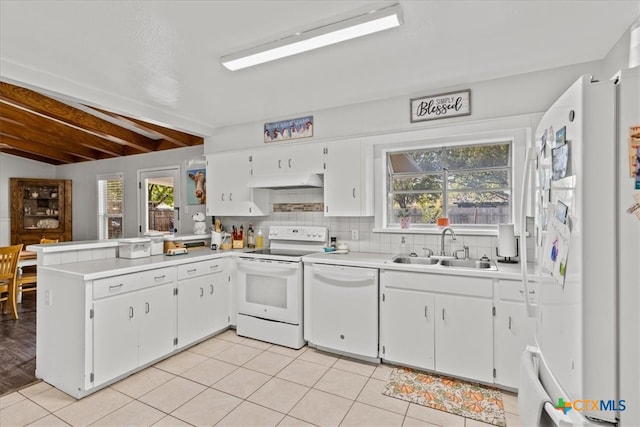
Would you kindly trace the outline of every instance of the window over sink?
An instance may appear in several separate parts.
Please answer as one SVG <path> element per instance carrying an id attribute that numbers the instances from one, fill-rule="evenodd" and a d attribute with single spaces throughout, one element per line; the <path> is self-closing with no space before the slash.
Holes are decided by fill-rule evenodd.
<path id="1" fill-rule="evenodd" d="M 513 182 L 513 143 L 508 140 L 496 140 L 477 144 L 413 147 L 399 150 L 387 151 L 385 156 L 387 197 L 386 202 L 386 227 L 399 226 L 403 218 L 410 218 L 411 227 L 428 227 L 436 224 L 438 217 L 448 217 L 451 225 L 480 227 L 511 222 L 512 218 Z"/>
<path id="2" fill-rule="evenodd" d="M 97 175 L 98 185 L 98 239 L 115 239 L 123 237 L 123 204 L 124 198 L 123 175 L 121 172 L 107 175 Z"/>

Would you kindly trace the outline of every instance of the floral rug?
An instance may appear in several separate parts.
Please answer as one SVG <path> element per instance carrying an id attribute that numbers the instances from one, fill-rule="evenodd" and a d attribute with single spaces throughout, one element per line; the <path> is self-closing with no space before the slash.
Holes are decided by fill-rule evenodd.
<path id="1" fill-rule="evenodd" d="M 506 421 L 501 393 L 499 390 L 490 387 L 406 368 L 395 368 L 392 372 L 383 393 L 385 395 L 469 418 L 502 427 L 506 427 Z"/>

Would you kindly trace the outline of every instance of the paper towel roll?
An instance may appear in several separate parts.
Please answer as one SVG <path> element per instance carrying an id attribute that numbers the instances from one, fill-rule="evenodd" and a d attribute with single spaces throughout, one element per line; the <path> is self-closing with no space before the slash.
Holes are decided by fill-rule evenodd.
<path id="1" fill-rule="evenodd" d="M 516 256 L 516 243 L 514 231 L 514 224 L 498 224 L 498 255 L 504 257 L 512 257 Z"/>

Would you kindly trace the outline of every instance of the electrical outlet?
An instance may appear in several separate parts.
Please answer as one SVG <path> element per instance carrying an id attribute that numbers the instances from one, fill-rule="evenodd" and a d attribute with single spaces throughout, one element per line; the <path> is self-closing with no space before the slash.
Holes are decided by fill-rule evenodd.
<path id="1" fill-rule="evenodd" d="M 351 240 L 359 240 L 359 233 L 357 229 L 353 229 L 352 231 L 351 229 Z"/>
<path id="2" fill-rule="evenodd" d="M 51 300 L 52 294 L 51 296 L 52 292 L 51 290 L 46 290 L 44 294 L 45 294 L 45 296 L 44 300 L 46 305 L 50 306 L 52 302 Z"/>

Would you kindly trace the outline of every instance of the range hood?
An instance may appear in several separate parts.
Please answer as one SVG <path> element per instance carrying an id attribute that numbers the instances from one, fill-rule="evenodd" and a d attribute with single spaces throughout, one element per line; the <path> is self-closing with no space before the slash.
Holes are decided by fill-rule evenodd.
<path id="1" fill-rule="evenodd" d="M 248 183 L 248 187 L 262 189 L 287 189 L 310 188 L 314 188 L 323 187 L 323 177 L 318 174 L 308 173 L 310 174 L 290 174 L 266 176 L 255 176 L 251 177 Z"/>

